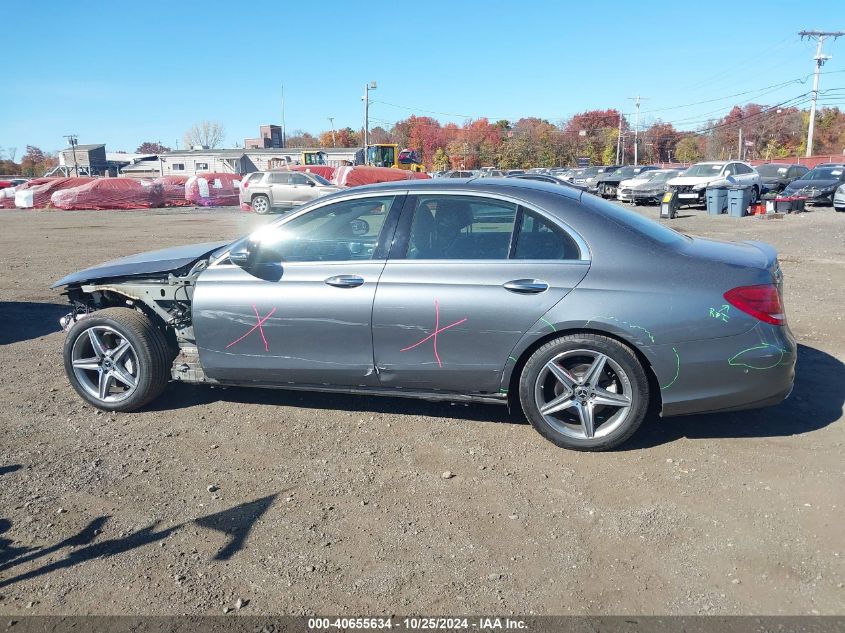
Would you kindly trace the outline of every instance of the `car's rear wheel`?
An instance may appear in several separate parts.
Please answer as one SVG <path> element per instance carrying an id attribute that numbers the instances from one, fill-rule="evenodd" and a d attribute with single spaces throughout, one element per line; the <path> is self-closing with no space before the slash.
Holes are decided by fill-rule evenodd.
<path id="1" fill-rule="evenodd" d="M 752 193 L 750 205 L 751 204 L 753 205 L 758 203 L 760 193 L 757 185 L 752 186 Z"/>
<path id="2" fill-rule="evenodd" d="M 259 214 L 266 214 L 270 212 L 271 207 L 269 199 L 266 195 L 260 194 L 253 197 L 251 204 L 253 211 Z"/>
<path id="3" fill-rule="evenodd" d="M 631 349 L 610 337 L 585 333 L 566 336 L 553 340 L 537 349 L 527 361 L 520 376 L 519 395 L 525 416 L 539 433 L 558 446 L 575 450 L 598 451 L 614 448 L 629 439 L 643 421 L 648 407 L 649 389 L 645 370 Z"/>
<path id="4" fill-rule="evenodd" d="M 140 408 L 158 396 L 168 384 L 173 356 L 166 339 L 147 316 L 127 308 L 109 308 L 92 314 L 77 322 L 69 331 L 64 346 L 64 366 L 71 385 L 84 400 L 100 409 L 110 411 L 130 411 Z"/>

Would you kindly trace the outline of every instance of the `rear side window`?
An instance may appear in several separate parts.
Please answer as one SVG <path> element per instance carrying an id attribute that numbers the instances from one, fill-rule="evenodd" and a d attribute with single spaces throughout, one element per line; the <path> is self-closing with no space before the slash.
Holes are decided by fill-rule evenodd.
<path id="1" fill-rule="evenodd" d="M 268 182 L 271 184 L 290 184 L 291 178 L 291 174 L 289 173 L 278 172 L 269 174 Z"/>
<path id="2" fill-rule="evenodd" d="M 463 260 L 476 260 L 507 259 L 517 212 L 517 204 L 483 197 L 434 195 L 419 197 L 416 203 L 409 238 L 408 259 Z"/>
<path id="3" fill-rule="evenodd" d="M 574 240 L 564 230 L 531 211 L 523 210 L 519 230 L 517 234 L 513 258 L 521 260 L 576 260 L 581 258 L 580 250 Z"/>

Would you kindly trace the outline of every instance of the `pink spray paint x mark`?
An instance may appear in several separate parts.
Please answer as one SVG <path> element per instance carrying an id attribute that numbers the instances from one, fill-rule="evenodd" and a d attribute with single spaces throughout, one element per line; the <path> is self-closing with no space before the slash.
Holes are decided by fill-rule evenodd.
<path id="1" fill-rule="evenodd" d="M 442 368 L 442 364 L 437 345 L 438 341 L 438 335 L 443 332 L 467 321 L 466 317 L 449 325 L 445 326 L 441 328 L 439 324 L 440 323 L 439 314 L 439 303 L 436 299 L 434 302 L 435 308 L 435 328 L 433 332 L 416 343 L 400 350 L 400 352 L 408 351 L 417 347 L 428 341 L 433 339 L 433 349 L 435 358 L 439 367 Z"/>
<path id="2" fill-rule="evenodd" d="M 273 315 L 277 308 L 273 307 L 266 316 L 260 317 L 256 306 L 252 304 L 252 306 L 257 322 L 254 326 L 243 335 L 227 345 L 225 349 L 228 349 L 246 338 L 256 330 L 258 330 L 263 341 L 265 350 L 269 352 L 269 345 L 263 329 L 263 324 Z"/>

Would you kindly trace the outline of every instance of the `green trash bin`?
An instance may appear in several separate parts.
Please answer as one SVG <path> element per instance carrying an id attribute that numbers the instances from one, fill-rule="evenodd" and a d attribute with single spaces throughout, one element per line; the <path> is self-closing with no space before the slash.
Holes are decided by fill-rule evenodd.
<path id="1" fill-rule="evenodd" d="M 728 204 L 728 212 L 731 217 L 743 217 L 748 215 L 748 208 L 750 204 L 752 196 L 752 190 L 750 187 L 738 186 L 732 186 L 727 190 Z"/>
<path id="2" fill-rule="evenodd" d="M 706 206 L 708 214 L 713 215 L 719 215 L 725 212 L 728 206 L 728 189 L 721 187 L 712 187 L 706 189 L 705 193 L 706 201 Z"/>

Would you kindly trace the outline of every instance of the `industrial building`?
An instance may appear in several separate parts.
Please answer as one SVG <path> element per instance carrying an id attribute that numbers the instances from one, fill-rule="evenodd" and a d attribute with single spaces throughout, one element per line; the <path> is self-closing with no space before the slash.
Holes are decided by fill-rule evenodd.
<path id="1" fill-rule="evenodd" d="M 337 166 L 353 163 L 357 148 L 289 148 L 247 149 L 196 149 L 171 151 L 160 155 L 161 175 L 185 175 L 189 176 L 205 172 L 223 172 L 243 174 L 259 171 L 282 168 L 289 165 L 302 164 L 303 152 L 324 152 L 326 165 Z"/>

